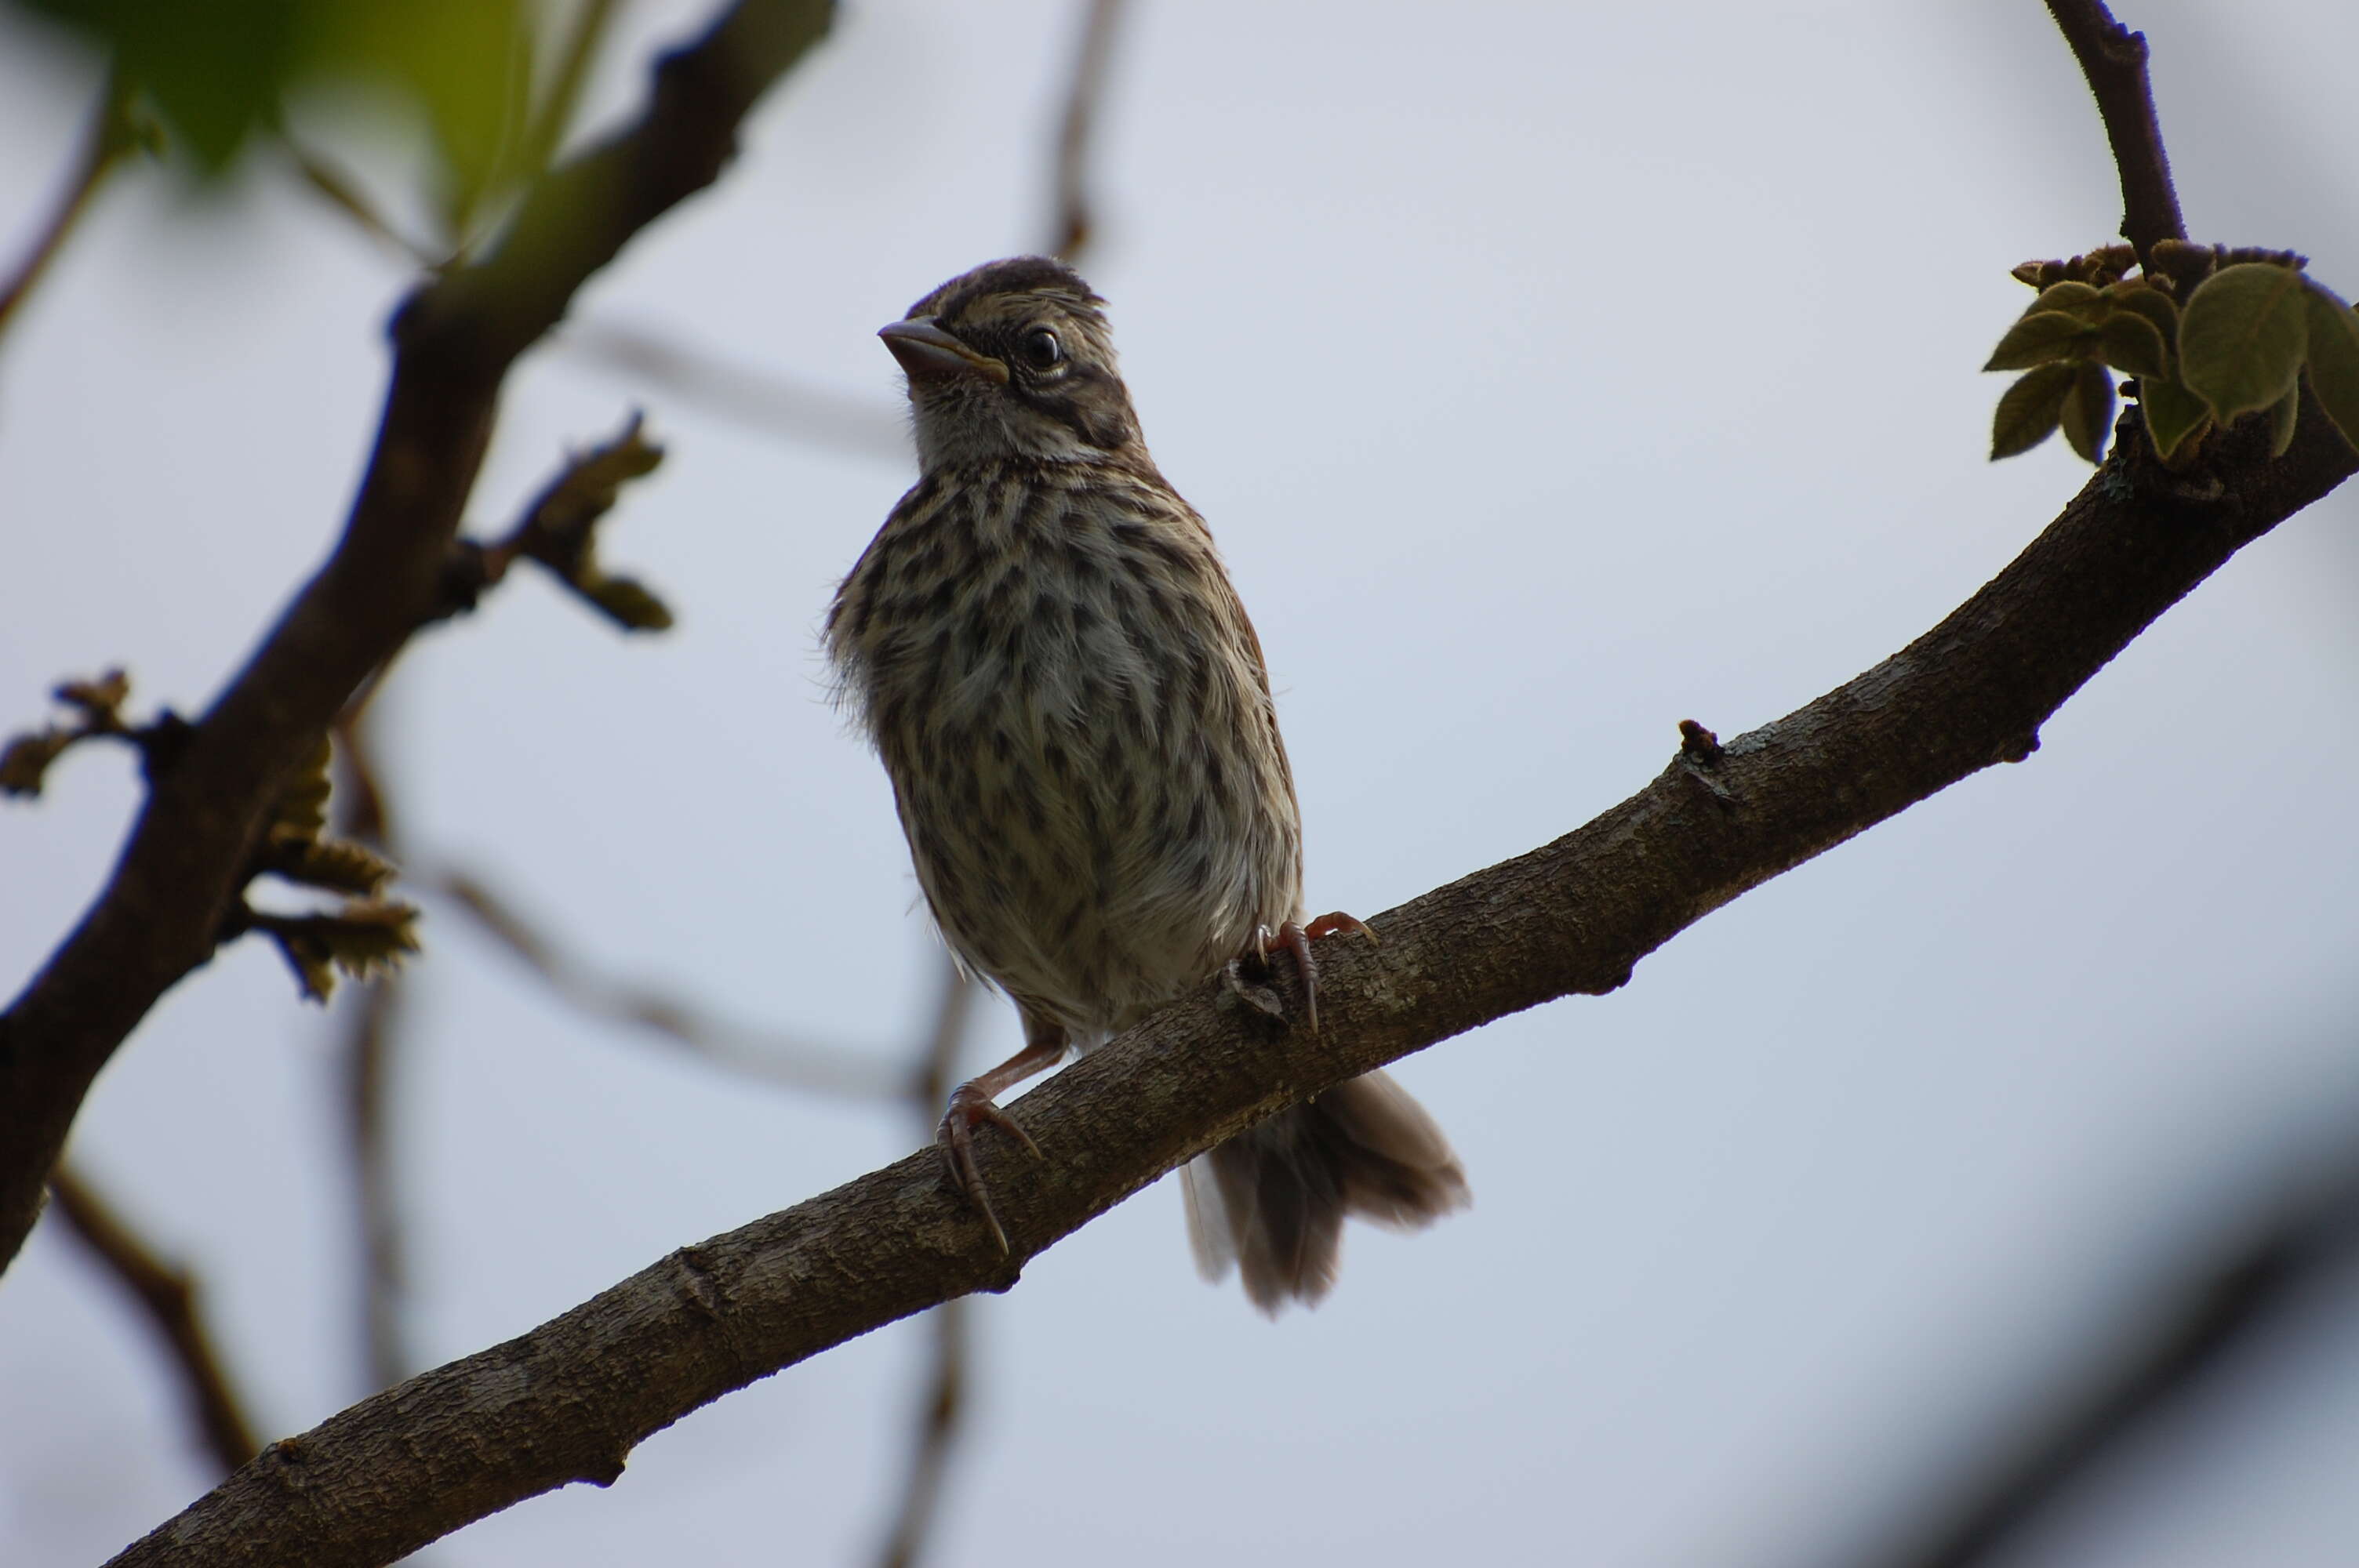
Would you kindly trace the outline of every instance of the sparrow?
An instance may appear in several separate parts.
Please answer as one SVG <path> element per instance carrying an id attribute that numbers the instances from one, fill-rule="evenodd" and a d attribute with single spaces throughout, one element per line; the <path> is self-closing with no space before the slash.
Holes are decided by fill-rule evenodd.
<path id="1" fill-rule="evenodd" d="M 841 697 L 883 760 L 922 892 L 942 937 L 963 968 L 1003 989 L 1019 1011 L 1025 1047 L 953 1092 L 937 1134 L 953 1177 L 1005 1250 L 1006 1243 L 973 1155 L 977 1130 L 993 1126 L 1039 1152 L 996 1098 L 1021 1080 L 1106 1040 L 1216 974 L 1239 985 L 1284 952 L 1299 968 L 1305 1025 L 1317 1028 L 1314 938 L 1367 927 L 1340 914 L 1305 923 L 1299 806 L 1259 641 L 1205 524 L 1156 468 L 1119 370 L 1102 297 L 1060 261 L 1027 255 L 987 264 L 940 286 L 878 334 L 906 373 L 919 473 L 835 593 L 823 634 Z M 1321 1300 L 1334 1282 L 1345 1216 L 1417 1228 L 1470 1201 L 1460 1163 L 1430 1116 L 1384 1072 L 1370 1072 L 1246 1130 L 1193 1161 L 1182 1172 L 1191 1244 L 1208 1280 L 1236 1265 L 1249 1298 L 1265 1312 Z"/>

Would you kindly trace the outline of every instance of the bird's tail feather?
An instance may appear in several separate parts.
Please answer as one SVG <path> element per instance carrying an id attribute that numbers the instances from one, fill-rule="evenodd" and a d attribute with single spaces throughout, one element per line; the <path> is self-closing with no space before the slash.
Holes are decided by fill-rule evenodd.
<path id="1" fill-rule="evenodd" d="M 1274 1315 L 1289 1299 L 1313 1305 L 1328 1292 L 1337 1273 L 1343 1220 L 1353 1213 L 1395 1228 L 1416 1229 L 1470 1203 L 1470 1194 L 1460 1164 L 1433 1119 L 1386 1074 L 1373 1071 L 1275 1117 L 1199 1157 L 1181 1172 L 1190 1239 L 1200 1269 L 1208 1280 L 1219 1280 L 1234 1261 L 1254 1304 Z"/>

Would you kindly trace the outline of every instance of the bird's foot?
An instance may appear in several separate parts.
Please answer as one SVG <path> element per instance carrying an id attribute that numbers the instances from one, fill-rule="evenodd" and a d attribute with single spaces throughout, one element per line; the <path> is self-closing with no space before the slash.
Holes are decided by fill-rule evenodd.
<path id="1" fill-rule="evenodd" d="M 937 1129 L 936 1141 L 942 1150 L 954 1180 L 985 1221 L 1003 1256 L 1011 1255 L 1007 1238 L 992 1206 L 973 1153 L 973 1130 L 978 1125 L 992 1124 L 1011 1134 L 1035 1159 L 1045 1158 L 1029 1135 L 976 1081 L 960 1085 L 951 1095 L 947 1109 Z"/>
<path id="2" fill-rule="evenodd" d="M 1247 948 L 1226 965 L 1223 976 L 1229 988 L 1248 1004 L 1271 1016 L 1283 1019 L 1288 1015 L 1283 1001 L 1272 988 L 1254 981 L 1267 979 L 1272 973 L 1270 959 L 1273 942 L 1292 955 L 1303 987 L 1305 1021 L 1311 1033 L 1318 1033 L 1318 968 L 1310 946 L 1315 939 L 1351 931 L 1376 942 L 1375 932 L 1353 915 L 1333 911 L 1303 925 L 1288 920 L 1273 932 L 1267 926 L 1258 926 Z"/>

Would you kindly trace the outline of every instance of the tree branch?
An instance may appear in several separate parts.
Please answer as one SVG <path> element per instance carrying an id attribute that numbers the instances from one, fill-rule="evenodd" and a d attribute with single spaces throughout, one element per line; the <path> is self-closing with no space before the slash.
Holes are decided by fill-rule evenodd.
<path id="1" fill-rule="evenodd" d="M 106 178 L 136 143 L 136 130 L 130 115 L 128 89 L 121 78 L 111 73 L 102 91 L 58 203 L 14 274 L 0 287 L 0 335 L 4 335 L 17 312 L 64 245 Z"/>
<path id="2" fill-rule="evenodd" d="M 941 1302 L 929 1315 L 933 1352 L 926 1392 L 919 1406 L 908 1473 L 879 1560 L 881 1568 L 913 1568 L 923 1557 L 963 1419 L 973 1317 L 964 1299 Z M 933 1028 L 921 1046 L 908 1088 L 909 1102 L 920 1137 L 931 1138 L 940 1108 L 949 1097 L 978 988 L 956 968 L 945 951 L 940 966 L 941 986 Z"/>
<path id="3" fill-rule="evenodd" d="M 1048 254 L 1073 262 L 1094 238 L 1096 224 L 1088 178 L 1093 135 L 1124 0 L 1083 0 L 1085 11 L 1059 129 L 1052 165 L 1055 210 Z"/>
<path id="4" fill-rule="evenodd" d="M 881 402 L 848 395 L 734 362 L 642 327 L 593 318 L 569 325 L 554 341 L 555 348 L 644 384 L 652 385 L 759 432 L 902 465 L 909 460 L 909 442 L 902 411 Z"/>
<path id="5" fill-rule="evenodd" d="M 190 1411 L 205 1445 L 223 1473 L 235 1472 L 256 1454 L 259 1445 L 198 1308 L 198 1288 L 187 1271 L 160 1259 L 68 1164 L 60 1162 L 50 1182 L 57 1217 L 69 1231 L 94 1254 L 140 1306 L 168 1349 Z"/>
<path id="6" fill-rule="evenodd" d="M 2272 463 L 2260 420 L 2226 432 L 2204 456 L 2220 499 L 2201 503 L 2137 441 L 2125 441 L 2058 519 L 1991 583 L 1909 647 L 1799 710 L 1718 749 L 1691 743 L 1641 791 L 1570 836 L 1376 917 L 1382 946 L 1338 939 L 1322 946 L 1322 1032 L 1285 1032 L 1210 983 L 1024 1097 L 1019 1114 L 1047 1158 L 1038 1163 L 989 1139 L 984 1163 L 1015 1258 L 1003 1260 L 929 1149 L 790 1209 L 677 1252 L 528 1334 L 415 1379 L 278 1445 L 115 1560 L 120 1568 L 380 1564 L 468 1521 L 572 1480 L 611 1484 L 635 1444 L 715 1398 L 876 1327 L 973 1291 L 1009 1289 L 1026 1260 L 1182 1162 L 1290 1103 L 1479 1024 L 1564 995 L 1614 990 L 1648 952 L 1741 893 L 1995 762 L 2027 757 L 2047 718 L 2160 614 L 2243 546 L 2342 481 L 2359 461 L 2323 417 L 2302 419 L 2288 454 Z"/>
<path id="7" fill-rule="evenodd" d="M 2347 1171 L 2333 1186 L 2281 1209 L 2222 1245 L 2216 1242 L 2176 1281 L 2159 1281 L 2143 1298 L 2166 1303 L 2167 1316 L 2124 1356 L 2110 1342 L 2085 1384 L 2056 1391 L 2051 1407 L 2037 1411 L 2006 1451 L 1995 1454 L 1961 1496 L 1946 1502 L 1920 1529 L 1921 1539 L 1878 1559 L 1897 1568 L 1962 1568 L 2006 1560 L 2010 1549 L 2104 1461 L 2201 1390 L 2282 1319 L 2287 1306 L 2347 1266 L 2359 1241 L 2359 1180 Z"/>
<path id="8" fill-rule="evenodd" d="M 818 40 L 832 15 L 827 0 L 738 0 L 702 38 L 658 61 L 648 106 L 636 123 L 537 181 L 494 253 L 419 287 L 394 318 L 395 364 L 376 442 L 347 524 L 333 553 L 192 731 L 174 765 L 156 780 L 108 886 L 0 1021 L 0 1260 L 13 1259 L 37 1214 L 44 1183 L 93 1076 L 164 992 L 209 957 L 236 900 L 272 800 L 355 690 L 438 609 L 447 556 L 492 430 L 501 384 L 512 362 L 560 319 L 577 289 L 642 228 L 715 178 L 734 150 L 737 125 L 757 97 Z"/>
<path id="9" fill-rule="evenodd" d="M 712 1065 L 779 1087 L 886 1103 L 901 1091 L 908 1077 L 883 1055 L 749 1029 L 709 1015 L 679 996 L 604 976 L 565 952 L 476 875 L 454 869 L 429 883 L 470 916 L 483 932 L 546 984 L 558 998 L 586 1016 L 643 1029 Z"/>
<path id="10" fill-rule="evenodd" d="M 2145 38 L 2116 22 L 2103 0 L 2048 0 L 2049 9 L 2071 48 L 2096 99 L 2119 175 L 2125 204 L 2121 230 L 2151 271 L 2151 247 L 2158 240 L 2188 238 L 2161 137 L 2147 70 L 2147 49 Z"/>
<path id="11" fill-rule="evenodd" d="M 406 1232 L 391 1133 L 393 1075 L 401 1043 L 402 978 L 390 972 L 360 988 L 345 1002 L 338 1054 L 359 1278 L 361 1363 L 365 1388 L 373 1391 L 397 1383 L 417 1369 L 408 1349 L 404 1309 L 408 1277 Z M 337 780 L 332 801 L 340 834 L 390 858 L 397 850 L 387 795 L 376 764 L 377 702 L 383 696 L 386 670 L 340 717 L 334 728 Z"/>

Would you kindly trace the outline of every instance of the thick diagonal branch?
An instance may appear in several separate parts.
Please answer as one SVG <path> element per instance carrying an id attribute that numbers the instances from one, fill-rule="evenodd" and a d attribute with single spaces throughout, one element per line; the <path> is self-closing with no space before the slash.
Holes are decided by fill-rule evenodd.
<path id="1" fill-rule="evenodd" d="M 491 433 L 502 383 L 511 362 L 561 319 L 578 287 L 645 226 L 716 178 L 734 151 L 737 126 L 758 95 L 818 40 L 832 16 L 826 0 L 738 0 L 703 37 L 658 61 L 649 106 L 635 124 L 548 175 L 531 191 L 494 254 L 424 286 L 397 313 L 393 375 L 373 454 L 337 547 L 190 733 L 185 750 L 156 781 L 113 877 L 74 930 L 0 1020 L 0 1261 L 13 1257 L 36 1217 L 43 1185 L 94 1075 L 165 991 L 209 957 L 234 905 L 271 800 L 353 693 L 440 607 L 446 557 Z"/>
<path id="2" fill-rule="evenodd" d="M 2150 260 L 2150 248 L 2158 240 L 2187 237 L 2158 124 L 2147 70 L 2147 49 L 2144 36 L 2117 23 L 2103 0 L 2047 0 L 2051 14 L 2069 44 L 2097 102 L 2119 177 L 2125 205 L 2121 231 L 2145 262 Z"/>
<path id="3" fill-rule="evenodd" d="M 570 1481 L 613 1482 L 634 1444 L 712 1399 L 857 1336 L 961 1294 L 1011 1286 L 1020 1263 L 1212 1143 L 1325 1087 L 1496 1018 L 1566 995 L 1615 989 L 1647 953 L 1741 893 L 1995 762 L 2027 756 L 2046 719 L 2160 614 L 2240 548 L 2346 478 L 2359 462 L 2324 418 L 2305 418 L 2286 458 L 2268 462 L 2266 430 L 2234 430 L 2208 454 L 2221 499 L 2198 505 L 2130 441 L 2022 556 L 1936 628 L 1841 688 L 1718 750 L 1690 744 L 1641 791 L 1568 837 L 1377 916 L 1382 946 L 1337 941 L 1322 957 L 1322 1032 L 1282 1033 L 1209 984 L 1023 1098 L 1022 1119 L 1047 1158 L 1037 1163 L 993 1146 L 985 1173 L 1018 1262 L 1004 1260 L 929 1149 L 788 1210 L 675 1253 L 529 1334 L 410 1380 L 272 1450 L 116 1560 L 121 1568 L 382 1564 L 471 1519 Z"/>

